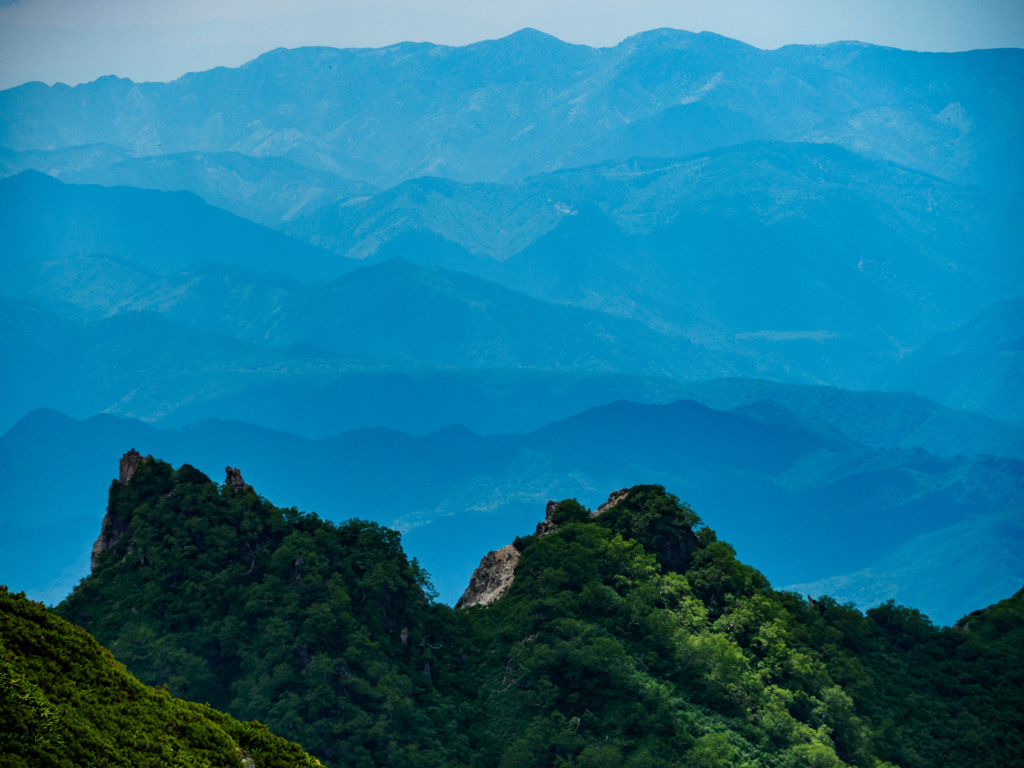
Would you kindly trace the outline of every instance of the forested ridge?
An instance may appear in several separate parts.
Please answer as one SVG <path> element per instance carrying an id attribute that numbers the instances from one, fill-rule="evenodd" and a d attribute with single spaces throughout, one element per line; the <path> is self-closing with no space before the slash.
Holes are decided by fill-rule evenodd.
<path id="1" fill-rule="evenodd" d="M 942 629 L 911 608 L 886 604 L 862 614 L 852 607 L 773 590 L 760 572 L 742 562 L 687 505 L 658 486 L 635 486 L 597 517 L 571 499 L 555 506 L 545 534 L 515 539 L 519 557 L 510 591 L 489 606 L 454 610 L 433 600 L 428 575 L 403 553 L 397 532 L 355 519 L 338 525 L 293 509 L 279 509 L 244 485 L 214 483 L 196 468 L 144 461 L 127 484 L 112 484 L 102 550 L 91 574 L 56 611 L 89 631 L 141 680 L 246 719 L 255 718 L 332 766 L 843 766 L 1013 766 L 1024 762 L 1024 592 Z"/>
<path id="2" fill-rule="evenodd" d="M 294 745 L 272 734 L 259 722 L 242 723 L 205 705 L 172 698 L 166 690 L 145 686 L 83 630 L 59 618 L 42 606 L 0 586 L 0 766 L 7 768 L 88 768 L 227 766 L 245 765 L 249 768 L 312 768 L 321 764 Z"/>

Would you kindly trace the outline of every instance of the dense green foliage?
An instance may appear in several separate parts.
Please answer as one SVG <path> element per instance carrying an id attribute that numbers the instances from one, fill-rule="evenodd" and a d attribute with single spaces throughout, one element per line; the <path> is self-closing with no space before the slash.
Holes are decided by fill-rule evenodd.
<path id="1" fill-rule="evenodd" d="M 239 766 L 246 757 L 258 768 L 284 768 L 320 765 L 294 745 L 273 735 L 260 722 L 241 723 L 209 707 L 172 698 L 167 691 L 144 686 L 86 632 L 47 611 L 44 606 L 0 587 L 0 765 L 11 768 L 152 766 L 211 767 Z"/>
<path id="2" fill-rule="evenodd" d="M 597 517 L 570 499 L 553 508 L 547 534 L 516 539 L 521 554 L 510 591 L 492 605 L 454 611 L 432 602 L 426 575 L 403 555 L 396 532 L 355 520 L 338 526 L 296 511 L 276 509 L 254 492 L 216 486 L 194 468 L 144 463 L 128 486 L 113 484 L 105 533 L 123 533 L 59 611 L 89 629 L 145 681 L 167 684 L 173 693 L 214 703 L 241 717 L 256 717 L 333 765 L 653 766 L 783 768 L 1013 766 L 1024 760 L 1022 701 L 1024 694 L 1024 593 L 940 630 L 919 612 L 888 603 L 864 615 L 850 606 L 773 591 L 764 575 L 741 562 L 687 506 L 658 486 L 635 486 Z"/>
<path id="3" fill-rule="evenodd" d="M 64 616 L 85 626 L 147 684 L 166 684 L 173 694 L 206 702 L 244 718 L 258 717 L 316 754 L 339 765 L 438 765 L 440 751 L 457 749 L 460 738 L 432 683 L 434 655 L 447 608 L 429 604 L 425 574 L 401 552 L 398 533 L 372 523 L 353 521 L 340 526 L 288 509 L 278 509 L 251 492 L 219 487 L 189 464 L 177 469 L 158 461 L 143 463 L 128 486 L 113 483 L 106 526 L 129 531 L 101 559 L 97 569 L 60 608 Z"/>

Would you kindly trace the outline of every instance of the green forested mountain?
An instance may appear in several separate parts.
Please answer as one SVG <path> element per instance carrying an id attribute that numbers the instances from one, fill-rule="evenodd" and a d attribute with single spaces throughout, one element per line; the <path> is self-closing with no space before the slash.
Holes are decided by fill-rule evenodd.
<path id="1" fill-rule="evenodd" d="M 143 461 L 128 485 L 113 483 L 94 572 L 59 609 L 63 616 L 86 627 L 144 682 L 168 685 L 176 695 L 207 702 L 245 718 L 261 719 L 337 766 L 443 765 L 448 757 L 469 757 L 467 735 L 458 731 L 461 715 L 445 695 L 449 665 L 442 674 L 438 658 L 452 659 L 460 634 L 447 607 L 430 603 L 426 574 L 401 551 L 398 532 L 355 520 L 338 525 L 289 509 L 278 509 L 245 488 L 219 487 L 188 464 L 176 470 L 161 461 Z"/>
<path id="2" fill-rule="evenodd" d="M 86 628 L 143 680 L 222 705 L 238 717 L 256 717 L 333 765 L 648 766 L 869 767 L 1014 766 L 1023 759 L 1021 696 L 1024 689 L 1024 592 L 941 630 L 916 611 L 889 603 L 862 614 L 851 607 L 774 591 L 760 572 L 742 563 L 686 505 L 656 485 L 616 493 L 596 516 L 573 500 L 552 504 L 536 535 L 517 538 L 509 549 L 515 574 L 492 604 L 453 610 L 432 602 L 426 574 L 403 554 L 396 532 L 356 520 L 338 524 L 269 504 L 236 476 L 220 487 L 196 470 L 147 459 L 113 485 L 92 573 L 57 610 Z"/>
<path id="3" fill-rule="evenodd" d="M 143 685 L 88 633 L 0 585 L 0 764 L 6 768 L 70 768 L 175 767 L 312 768 L 320 764 L 295 745 L 273 735 L 259 722 L 242 723 L 207 706 L 170 697 L 167 691 Z"/>

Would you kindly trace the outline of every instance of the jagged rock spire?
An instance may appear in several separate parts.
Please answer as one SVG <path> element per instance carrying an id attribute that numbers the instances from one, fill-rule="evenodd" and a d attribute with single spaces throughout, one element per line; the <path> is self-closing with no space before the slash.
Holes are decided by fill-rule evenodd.
<path id="1" fill-rule="evenodd" d="M 121 457 L 119 465 L 119 481 L 121 485 L 127 485 L 134 475 L 139 465 L 152 460 L 152 456 L 143 457 L 139 452 L 132 448 Z"/>
<path id="2" fill-rule="evenodd" d="M 225 467 L 226 475 L 225 484 L 229 485 L 237 492 L 245 493 L 253 488 L 248 484 L 243 480 L 240 469 L 236 467 L 234 468 L 228 466 Z"/>

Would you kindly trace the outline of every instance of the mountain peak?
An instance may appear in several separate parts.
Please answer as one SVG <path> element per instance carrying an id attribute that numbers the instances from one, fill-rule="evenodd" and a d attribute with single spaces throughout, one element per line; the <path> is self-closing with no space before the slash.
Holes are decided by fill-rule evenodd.
<path id="1" fill-rule="evenodd" d="M 531 27 L 525 27 L 498 40 L 521 45 L 555 45 L 562 46 L 569 45 L 559 38 Z"/>
<path id="2" fill-rule="evenodd" d="M 755 50 L 750 45 L 738 40 L 707 31 L 695 32 L 666 27 L 644 31 L 625 38 L 617 47 L 622 46 L 636 50 L 647 50 L 653 48 L 670 48 L 675 49 L 699 47 L 703 49 L 715 49 L 723 52 L 740 50 L 744 49 Z"/>
<path id="3" fill-rule="evenodd" d="M 122 486 L 127 485 L 131 480 L 137 470 L 139 465 L 153 460 L 152 456 L 143 457 L 139 452 L 132 448 L 121 457 L 119 465 L 119 481 Z"/>
<path id="4" fill-rule="evenodd" d="M 614 491 L 595 511 L 585 508 L 574 499 L 547 502 L 544 517 L 531 537 L 519 537 L 512 543 L 498 550 L 489 552 L 482 558 L 457 606 L 462 608 L 493 603 L 507 593 L 515 579 L 515 569 L 521 554 L 531 541 L 557 533 L 562 527 L 576 523 L 596 522 L 627 539 L 639 542 L 653 554 L 666 571 L 682 572 L 699 546 L 698 539 L 692 528 L 699 523 L 699 519 L 687 505 L 658 485 L 640 485 Z"/>

